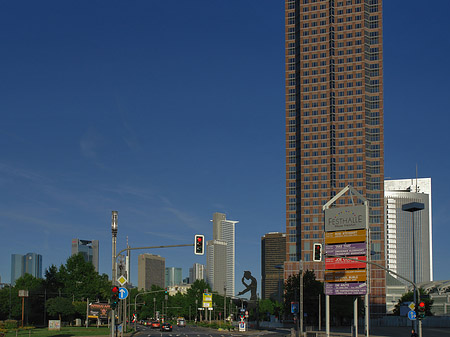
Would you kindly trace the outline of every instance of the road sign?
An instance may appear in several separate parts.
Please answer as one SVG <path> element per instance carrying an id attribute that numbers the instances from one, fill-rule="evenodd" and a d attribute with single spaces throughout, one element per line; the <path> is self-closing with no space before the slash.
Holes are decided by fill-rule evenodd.
<path id="1" fill-rule="evenodd" d="M 416 312 L 412 310 L 408 312 L 408 318 L 411 320 L 416 320 Z"/>
<path id="2" fill-rule="evenodd" d="M 415 311 L 415 303 L 413 302 L 411 302 L 408 307 L 409 307 L 409 309 L 413 311 L 414 309 Z"/>
<path id="3" fill-rule="evenodd" d="M 118 278 L 117 282 L 118 281 L 121 286 L 123 286 L 126 282 L 127 284 L 127 279 L 122 275 Z"/>
<path id="4" fill-rule="evenodd" d="M 296 314 L 299 312 L 299 303 L 297 302 L 291 302 L 291 313 Z"/>
<path id="5" fill-rule="evenodd" d="M 126 288 L 122 287 L 120 287 L 119 290 L 119 299 L 121 299 L 122 300 L 127 298 L 128 296 L 128 290 Z"/>

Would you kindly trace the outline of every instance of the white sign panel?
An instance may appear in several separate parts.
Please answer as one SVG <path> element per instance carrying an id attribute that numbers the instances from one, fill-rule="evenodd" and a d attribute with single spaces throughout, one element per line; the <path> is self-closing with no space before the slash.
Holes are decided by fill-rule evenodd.
<path id="1" fill-rule="evenodd" d="M 325 210 L 325 231 L 327 232 L 348 230 L 365 229 L 366 227 L 366 205 L 359 205 L 357 206 L 340 207 L 330 208 Z"/>

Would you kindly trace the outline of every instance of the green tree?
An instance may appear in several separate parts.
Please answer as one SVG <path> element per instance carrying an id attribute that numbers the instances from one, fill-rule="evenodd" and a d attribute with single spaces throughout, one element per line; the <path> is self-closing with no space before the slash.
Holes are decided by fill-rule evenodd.
<path id="1" fill-rule="evenodd" d="M 28 297 L 24 298 L 24 324 L 38 324 L 43 322 L 45 309 L 44 306 L 44 297 L 43 280 L 35 277 L 30 274 L 26 274 L 15 281 L 14 291 L 12 291 L 12 310 L 13 318 L 21 321 L 22 313 L 22 299 L 18 295 L 19 290 L 28 290 Z"/>
<path id="2" fill-rule="evenodd" d="M 323 283 L 316 280 L 315 275 L 313 271 L 307 270 L 303 275 L 303 309 L 306 314 L 306 321 L 310 324 L 315 324 L 318 320 L 318 308 L 319 294 L 323 294 Z M 299 293 L 300 283 L 299 274 L 289 276 L 285 284 L 284 313 L 291 313 L 291 302 L 299 302 Z"/>
<path id="3" fill-rule="evenodd" d="M 7 285 L 0 289 L 0 320 L 5 320 L 9 318 L 10 318 L 10 306 L 12 303 L 12 289 L 11 285 Z"/>
<path id="4" fill-rule="evenodd" d="M 53 318 L 57 318 L 62 321 L 62 317 L 66 320 L 72 320 L 75 314 L 76 314 L 76 310 L 71 300 L 67 298 L 61 297 L 50 298 L 46 303 L 47 313 Z"/>
<path id="5" fill-rule="evenodd" d="M 61 277 L 57 267 L 55 265 L 51 265 L 48 269 L 46 269 L 44 274 L 45 278 L 43 282 L 44 289 L 46 294 L 46 297 L 49 298 L 55 297 L 59 295 L 63 289 L 64 285 L 61 279 Z"/>
<path id="6" fill-rule="evenodd" d="M 278 317 L 280 313 L 282 310 L 282 304 L 277 301 L 275 301 L 271 299 L 264 299 L 259 301 L 259 318 L 263 320 L 268 320 L 270 319 L 270 315 L 274 315 Z"/>
<path id="7" fill-rule="evenodd" d="M 86 262 L 81 254 L 77 254 L 68 258 L 66 264 L 61 266 L 56 279 L 63 285 L 63 291 L 64 295 L 72 297 L 73 300 L 84 300 L 88 298 L 93 301 L 98 300 L 105 300 L 109 298 L 111 285 L 106 274 L 100 275 L 96 272 L 94 267 L 91 262 Z"/>

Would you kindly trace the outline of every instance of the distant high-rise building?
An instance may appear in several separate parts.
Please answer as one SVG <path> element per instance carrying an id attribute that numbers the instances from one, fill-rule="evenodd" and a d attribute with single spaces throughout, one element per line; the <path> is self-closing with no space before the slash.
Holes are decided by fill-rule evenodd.
<path id="1" fill-rule="evenodd" d="M 194 263 L 193 267 L 189 268 L 189 283 L 191 284 L 195 282 L 197 280 L 205 280 L 206 278 L 206 269 L 205 265 L 197 263 Z"/>
<path id="2" fill-rule="evenodd" d="M 82 254 L 86 262 L 91 262 L 94 266 L 96 271 L 99 271 L 99 240 L 88 240 L 72 239 L 72 246 L 71 255 Z"/>
<path id="3" fill-rule="evenodd" d="M 155 285 L 164 289 L 165 285 L 165 258 L 158 255 L 148 254 L 141 254 L 138 258 L 138 290 L 151 290 L 152 285 Z"/>
<path id="4" fill-rule="evenodd" d="M 383 75 L 382 0 L 372 1 L 355 0 L 347 1 L 319 1 L 285 0 L 285 68 L 286 164 L 286 233 L 288 237 L 286 249 L 285 277 L 298 273 L 301 260 L 304 270 L 314 270 L 318 280 L 324 280 L 324 262 L 312 262 L 312 243 L 324 241 L 324 218 L 322 206 L 349 184 L 369 201 L 369 223 L 372 247 L 371 261 L 385 265 L 383 200 L 384 196 Z M 382 315 L 385 311 L 385 274 L 371 267 L 369 300 L 371 314 Z M 338 201 L 337 207 L 352 204 L 350 196 L 343 196 Z"/>
<path id="5" fill-rule="evenodd" d="M 412 218 L 414 215 L 414 231 L 416 283 L 428 282 L 433 280 L 432 247 L 432 219 L 431 196 L 431 178 L 422 178 L 418 179 L 385 180 L 384 184 L 385 188 L 386 240 L 386 252 L 387 268 L 411 280 L 414 280 L 413 271 L 413 241 Z M 424 209 L 413 213 L 407 212 L 402 210 L 402 205 L 414 202 L 424 203 Z M 407 284 L 405 280 L 399 279 L 400 282 Z"/>
<path id="6" fill-rule="evenodd" d="M 165 270 L 165 287 L 168 287 L 182 284 L 182 268 L 170 267 L 166 267 Z"/>
<path id="7" fill-rule="evenodd" d="M 228 296 L 235 296 L 235 225 L 238 221 L 227 220 L 225 214 L 217 212 L 213 214 L 213 240 L 217 241 L 222 241 L 226 242 L 226 268 L 224 271 L 226 274 L 226 292 Z M 220 292 L 221 295 L 223 293 L 223 289 Z"/>
<path id="8" fill-rule="evenodd" d="M 217 240 L 211 240 L 207 242 L 206 252 L 207 254 L 207 281 L 211 287 L 213 292 L 217 292 L 218 294 L 223 295 L 225 288 L 227 284 L 227 273 L 226 275 L 227 267 L 227 261 L 226 257 L 227 249 L 227 244 L 225 241 Z M 228 295 L 228 288 L 227 293 Z"/>
<path id="9" fill-rule="evenodd" d="M 272 299 L 282 301 L 283 267 L 286 255 L 286 233 L 269 233 L 264 235 L 261 239 L 261 267 L 262 299 Z"/>
<path id="10" fill-rule="evenodd" d="M 34 253 L 27 253 L 26 255 L 12 254 L 11 259 L 11 284 L 15 284 L 15 281 L 26 274 L 29 274 L 37 278 L 42 278 L 42 255 Z"/>

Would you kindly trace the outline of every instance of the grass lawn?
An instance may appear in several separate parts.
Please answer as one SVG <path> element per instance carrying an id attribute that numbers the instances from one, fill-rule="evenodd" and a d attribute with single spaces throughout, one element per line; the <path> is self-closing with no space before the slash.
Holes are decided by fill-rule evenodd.
<path id="1" fill-rule="evenodd" d="M 59 331 L 49 331 L 48 328 L 30 329 L 25 329 L 17 331 L 17 336 L 15 330 L 9 331 L 6 335 L 6 337 L 22 336 L 23 337 L 29 336 L 38 337 L 47 337 L 58 336 L 62 337 L 79 336 L 92 336 L 109 335 L 111 330 L 107 327 L 98 327 L 100 328 L 92 327 L 87 328 L 83 327 L 64 327 Z"/>

